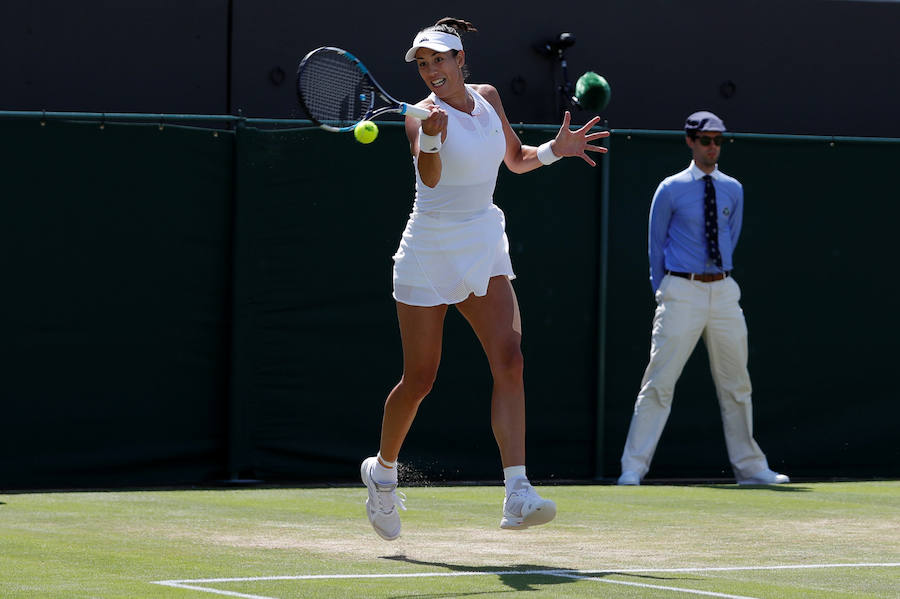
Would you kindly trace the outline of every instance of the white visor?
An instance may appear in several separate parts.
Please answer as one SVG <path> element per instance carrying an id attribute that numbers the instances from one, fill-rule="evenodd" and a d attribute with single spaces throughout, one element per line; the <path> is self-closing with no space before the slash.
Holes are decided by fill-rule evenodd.
<path id="1" fill-rule="evenodd" d="M 440 52 L 445 52 L 451 50 L 455 50 L 459 51 L 463 50 L 461 39 L 456 35 L 439 31 L 430 30 L 419 32 L 416 36 L 413 41 L 412 47 L 408 50 L 405 56 L 406 63 L 415 61 L 415 54 L 418 48 L 425 47 Z"/>

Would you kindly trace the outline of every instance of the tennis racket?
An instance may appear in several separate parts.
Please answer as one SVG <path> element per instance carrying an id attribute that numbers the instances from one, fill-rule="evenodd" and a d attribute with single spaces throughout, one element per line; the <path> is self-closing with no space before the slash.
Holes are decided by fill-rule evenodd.
<path id="1" fill-rule="evenodd" d="M 418 119 L 428 119 L 430 111 L 397 100 L 388 94 L 376 81 L 359 59 L 345 50 L 334 47 L 320 47 L 308 53 L 300 62 L 297 73 L 297 92 L 300 103 L 311 120 L 322 129 L 334 132 L 351 131 L 360 121 L 367 120 L 386 113 L 396 113 L 413 116 Z"/>

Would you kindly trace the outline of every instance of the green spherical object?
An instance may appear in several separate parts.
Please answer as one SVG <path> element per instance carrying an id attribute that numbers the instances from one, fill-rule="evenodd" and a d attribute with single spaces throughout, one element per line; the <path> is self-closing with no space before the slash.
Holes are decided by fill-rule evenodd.
<path id="1" fill-rule="evenodd" d="M 376 139 L 378 134 L 378 127 L 374 122 L 366 120 L 359 123 L 354 129 L 354 135 L 357 141 L 363 144 L 367 144 L 370 143 Z"/>
<path id="2" fill-rule="evenodd" d="M 605 78 L 592 71 L 587 71 L 576 81 L 576 98 L 583 109 L 590 111 L 598 112 L 604 109 L 609 103 L 611 92 L 609 84 Z"/>

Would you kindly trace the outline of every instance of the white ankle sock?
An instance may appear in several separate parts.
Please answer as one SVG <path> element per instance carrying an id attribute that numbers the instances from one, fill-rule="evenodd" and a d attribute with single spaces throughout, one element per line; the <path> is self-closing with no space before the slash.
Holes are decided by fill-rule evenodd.
<path id="1" fill-rule="evenodd" d="M 527 482 L 526 468 L 523 464 L 519 466 L 512 466 L 504 468 L 504 479 L 507 495 L 513 488 L 513 483 L 517 480 L 515 479 L 524 478 Z"/>
<path id="2" fill-rule="evenodd" d="M 380 452 L 377 455 L 377 460 L 372 475 L 375 480 L 380 483 L 394 483 L 398 482 L 397 467 L 397 461 L 389 462 L 383 458 L 382 458 Z M 387 467 L 381 464 L 387 464 Z"/>

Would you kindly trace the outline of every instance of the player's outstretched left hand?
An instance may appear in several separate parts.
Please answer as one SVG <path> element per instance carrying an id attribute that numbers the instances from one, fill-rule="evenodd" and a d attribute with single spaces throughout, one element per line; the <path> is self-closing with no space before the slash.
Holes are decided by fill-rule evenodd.
<path id="1" fill-rule="evenodd" d="M 592 152 L 607 153 L 607 148 L 589 144 L 592 142 L 610 135 L 609 131 L 589 133 L 587 132 L 601 120 L 599 116 L 595 116 L 583 126 L 576 130 L 570 130 L 571 112 L 565 111 L 563 122 L 552 146 L 552 152 L 558 156 L 579 156 L 592 166 L 597 164 L 585 153 L 588 151 Z"/>

